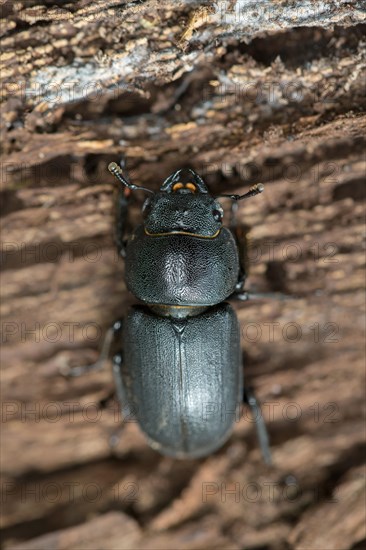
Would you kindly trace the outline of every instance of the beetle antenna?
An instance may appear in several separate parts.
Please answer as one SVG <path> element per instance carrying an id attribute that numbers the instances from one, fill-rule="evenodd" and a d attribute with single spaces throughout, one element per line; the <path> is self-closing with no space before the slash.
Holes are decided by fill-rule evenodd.
<path id="1" fill-rule="evenodd" d="M 263 184 L 259 183 L 252 186 L 246 194 L 240 195 L 235 194 L 227 195 L 228 194 L 219 195 L 214 198 L 226 197 L 236 201 L 246 199 L 257 195 L 263 192 L 264 188 Z"/>
<path id="2" fill-rule="evenodd" d="M 126 187 L 131 190 L 142 190 L 150 193 L 155 194 L 152 190 L 147 188 L 130 183 L 125 177 L 121 168 L 114 162 L 113 162 L 108 165 L 108 170 Z"/>

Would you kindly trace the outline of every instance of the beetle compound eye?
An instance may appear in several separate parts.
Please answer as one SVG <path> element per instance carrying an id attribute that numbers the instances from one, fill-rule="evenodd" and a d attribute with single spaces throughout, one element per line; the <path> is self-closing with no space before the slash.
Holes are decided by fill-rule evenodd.
<path id="1" fill-rule="evenodd" d="M 223 217 L 223 212 L 221 210 L 215 209 L 213 211 L 213 216 L 216 221 L 221 221 Z"/>

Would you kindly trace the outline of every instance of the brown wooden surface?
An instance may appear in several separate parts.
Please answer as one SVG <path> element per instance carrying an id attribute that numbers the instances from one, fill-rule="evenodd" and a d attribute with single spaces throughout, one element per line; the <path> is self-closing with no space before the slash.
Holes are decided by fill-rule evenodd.
<path id="1" fill-rule="evenodd" d="M 202 548 L 352 550 L 366 548 L 364 463 L 364 199 L 366 122 L 364 91 L 365 45 L 361 3 L 344 4 L 318 18 L 325 28 L 337 17 L 342 26 L 324 29 L 298 19 L 299 28 L 255 28 L 253 21 L 238 38 L 238 29 L 213 20 L 213 10 L 199 11 L 199 3 L 133 4 L 103 0 L 92 5 L 80 2 L 57 8 L 52 2 L 3 3 L 3 36 L 2 279 L 2 542 L 5 549 L 198 549 Z M 176 167 L 191 166 L 204 177 L 214 193 L 241 192 L 260 180 L 265 184 L 265 193 L 239 206 L 239 220 L 250 228 L 250 290 L 285 292 L 294 298 L 287 301 L 263 300 L 235 305 L 241 326 L 246 379 L 256 387 L 269 428 L 275 467 L 263 465 L 250 415 L 245 410 L 228 443 L 215 455 L 196 461 L 178 461 L 162 457 L 148 447 L 135 422 L 125 423 L 115 455 L 107 443 L 120 418 L 114 400 L 98 413 L 98 404 L 113 388 L 110 369 L 68 381 L 58 373 L 66 364 L 84 364 L 96 358 L 104 330 L 134 302 L 123 282 L 123 262 L 117 258 L 113 243 L 113 180 L 105 168 L 124 154 L 133 181 L 155 189 Z M 143 195 L 138 194 L 131 210 L 131 225 L 138 222 Z M 292 3 L 283 2 L 284 17 Z"/>

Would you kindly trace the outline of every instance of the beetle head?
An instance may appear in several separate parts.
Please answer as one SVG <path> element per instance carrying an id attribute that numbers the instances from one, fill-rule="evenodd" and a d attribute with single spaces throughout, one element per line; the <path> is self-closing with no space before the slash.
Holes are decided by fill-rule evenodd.
<path id="1" fill-rule="evenodd" d="M 165 180 L 157 194 L 150 189 L 132 183 L 124 176 L 123 170 L 114 161 L 108 165 L 109 170 L 126 189 L 133 190 L 142 190 L 154 196 L 146 200 L 143 207 L 145 214 L 145 230 L 148 235 L 165 235 L 175 233 L 187 234 L 199 237 L 212 238 L 218 234 L 222 225 L 223 211 L 221 205 L 210 195 L 206 186 L 201 177 L 191 169 L 186 170 L 189 179 L 182 169 L 175 172 Z M 244 195 L 230 194 L 219 195 L 215 198 L 225 197 L 235 201 L 246 199 L 261 193 L 264 188 L 262 183 L 254 184 Z"/>
<path id="2" fill-rule="evenodd" d="M 200 237 L 212 238 L 216 236 L 222 227 L 223 210 L 220 204 L 210 195 L 204 181 L 192 170 L 178 170 L 166 179 L 156 195 L 146 200 L 143 207 L 145 218 L 145 232 L 151 235 L 163 235 L 175 233 L 188 234 Z"/>

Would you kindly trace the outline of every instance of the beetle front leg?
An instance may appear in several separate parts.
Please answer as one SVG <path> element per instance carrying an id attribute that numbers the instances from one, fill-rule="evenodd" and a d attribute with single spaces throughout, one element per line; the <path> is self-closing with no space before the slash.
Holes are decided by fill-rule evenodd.
<path id="1" fill-rule="evenodd" d="M 266 464 L 272 465 L 272 460 L 269 443 L 269 438 L 265 422 L 263 418 L 262 412 L 260 406 L 253 390 L 249 388 L 244 387 L 243 394 L 243 403 L 249 406 L 256 424 L 257 435 L 261 450 L 263 458 Z"/>
<path id="2" fill-rule="evenodd" d="M 248 251 L 248 237 L 249 227 L 244 224 L 239 224 L 237 217 L 239 204 L 236 202 L 232 202 L 231 208 L 230 229 L 234 236 L 237 245 L 239 256 L 239 274 L 238 281 L 235 288 L 235 293 L 242 293 L 244 290 L 245 281 L 247 276 L 249 263 L 247 249 Z"/>
<path id="3" fill-rule="evenodd" d="M 115 242 L 118 252 L 121 257 L 125 258 L 126 254 L 126 247 L 127 241 L 125 238 L 128 210 L 129 203 L 130 201 L 128 196 L 126 196 L 126 191 L 120 191 L 118 196 L 116 210 L 116 221 Z"/>
<path id="4" fill-rule="evenodd" d="M 115 242 L 119 254 L 125 259 L 126 253 L 126 244 L 127 242 L 125 238 L 126 232 L 128 214 L 128 210 L 130 201 L 130 196 L 131 190 L 126 187 L 119 190 L 116 207 L 116 217 Z M 125 161 L 123 158 L 120 162 L 121 169 L 125 170 Z M 128 175 L 126 180 L 129 180 Z"/>
<path id="5" fill-rule="evenodd" d="M 294 297 L 278 292 L 271 292 L 267 293 L 247 291 L 244 288 L 249 269 L 249 262 L 248 253 L 249 241 L 248 237 L 249 229 L 247 225 L 238 223 L 237 215 L 239 206 L 237 202 L 234 202 L 231 207 L 230 229 L 233 234 L 236 241 L 239 254 L 239 277 L 233 293 L 228 299 L 236 299 L 242 301 L 247 301 L 251 299 L 268 299 L 286 300 L 291 299 Z"/>
<path id="6" fill-rule="evenodd" d="M 101 370 L 104 366 L 105 362 L 109 357 L 111 348 L 116 336 L 121 330 L 122 326 L 122 320 L 117 320 L 107 332 L 105 336 L 100 355 L 96 362 L 91 364 L 76 367 L 72 367 L 69 365 L 64 366 L 60 368 L 60 374 L 67 377 L 78 377 L 90 372 L 95 371 Z"/>

